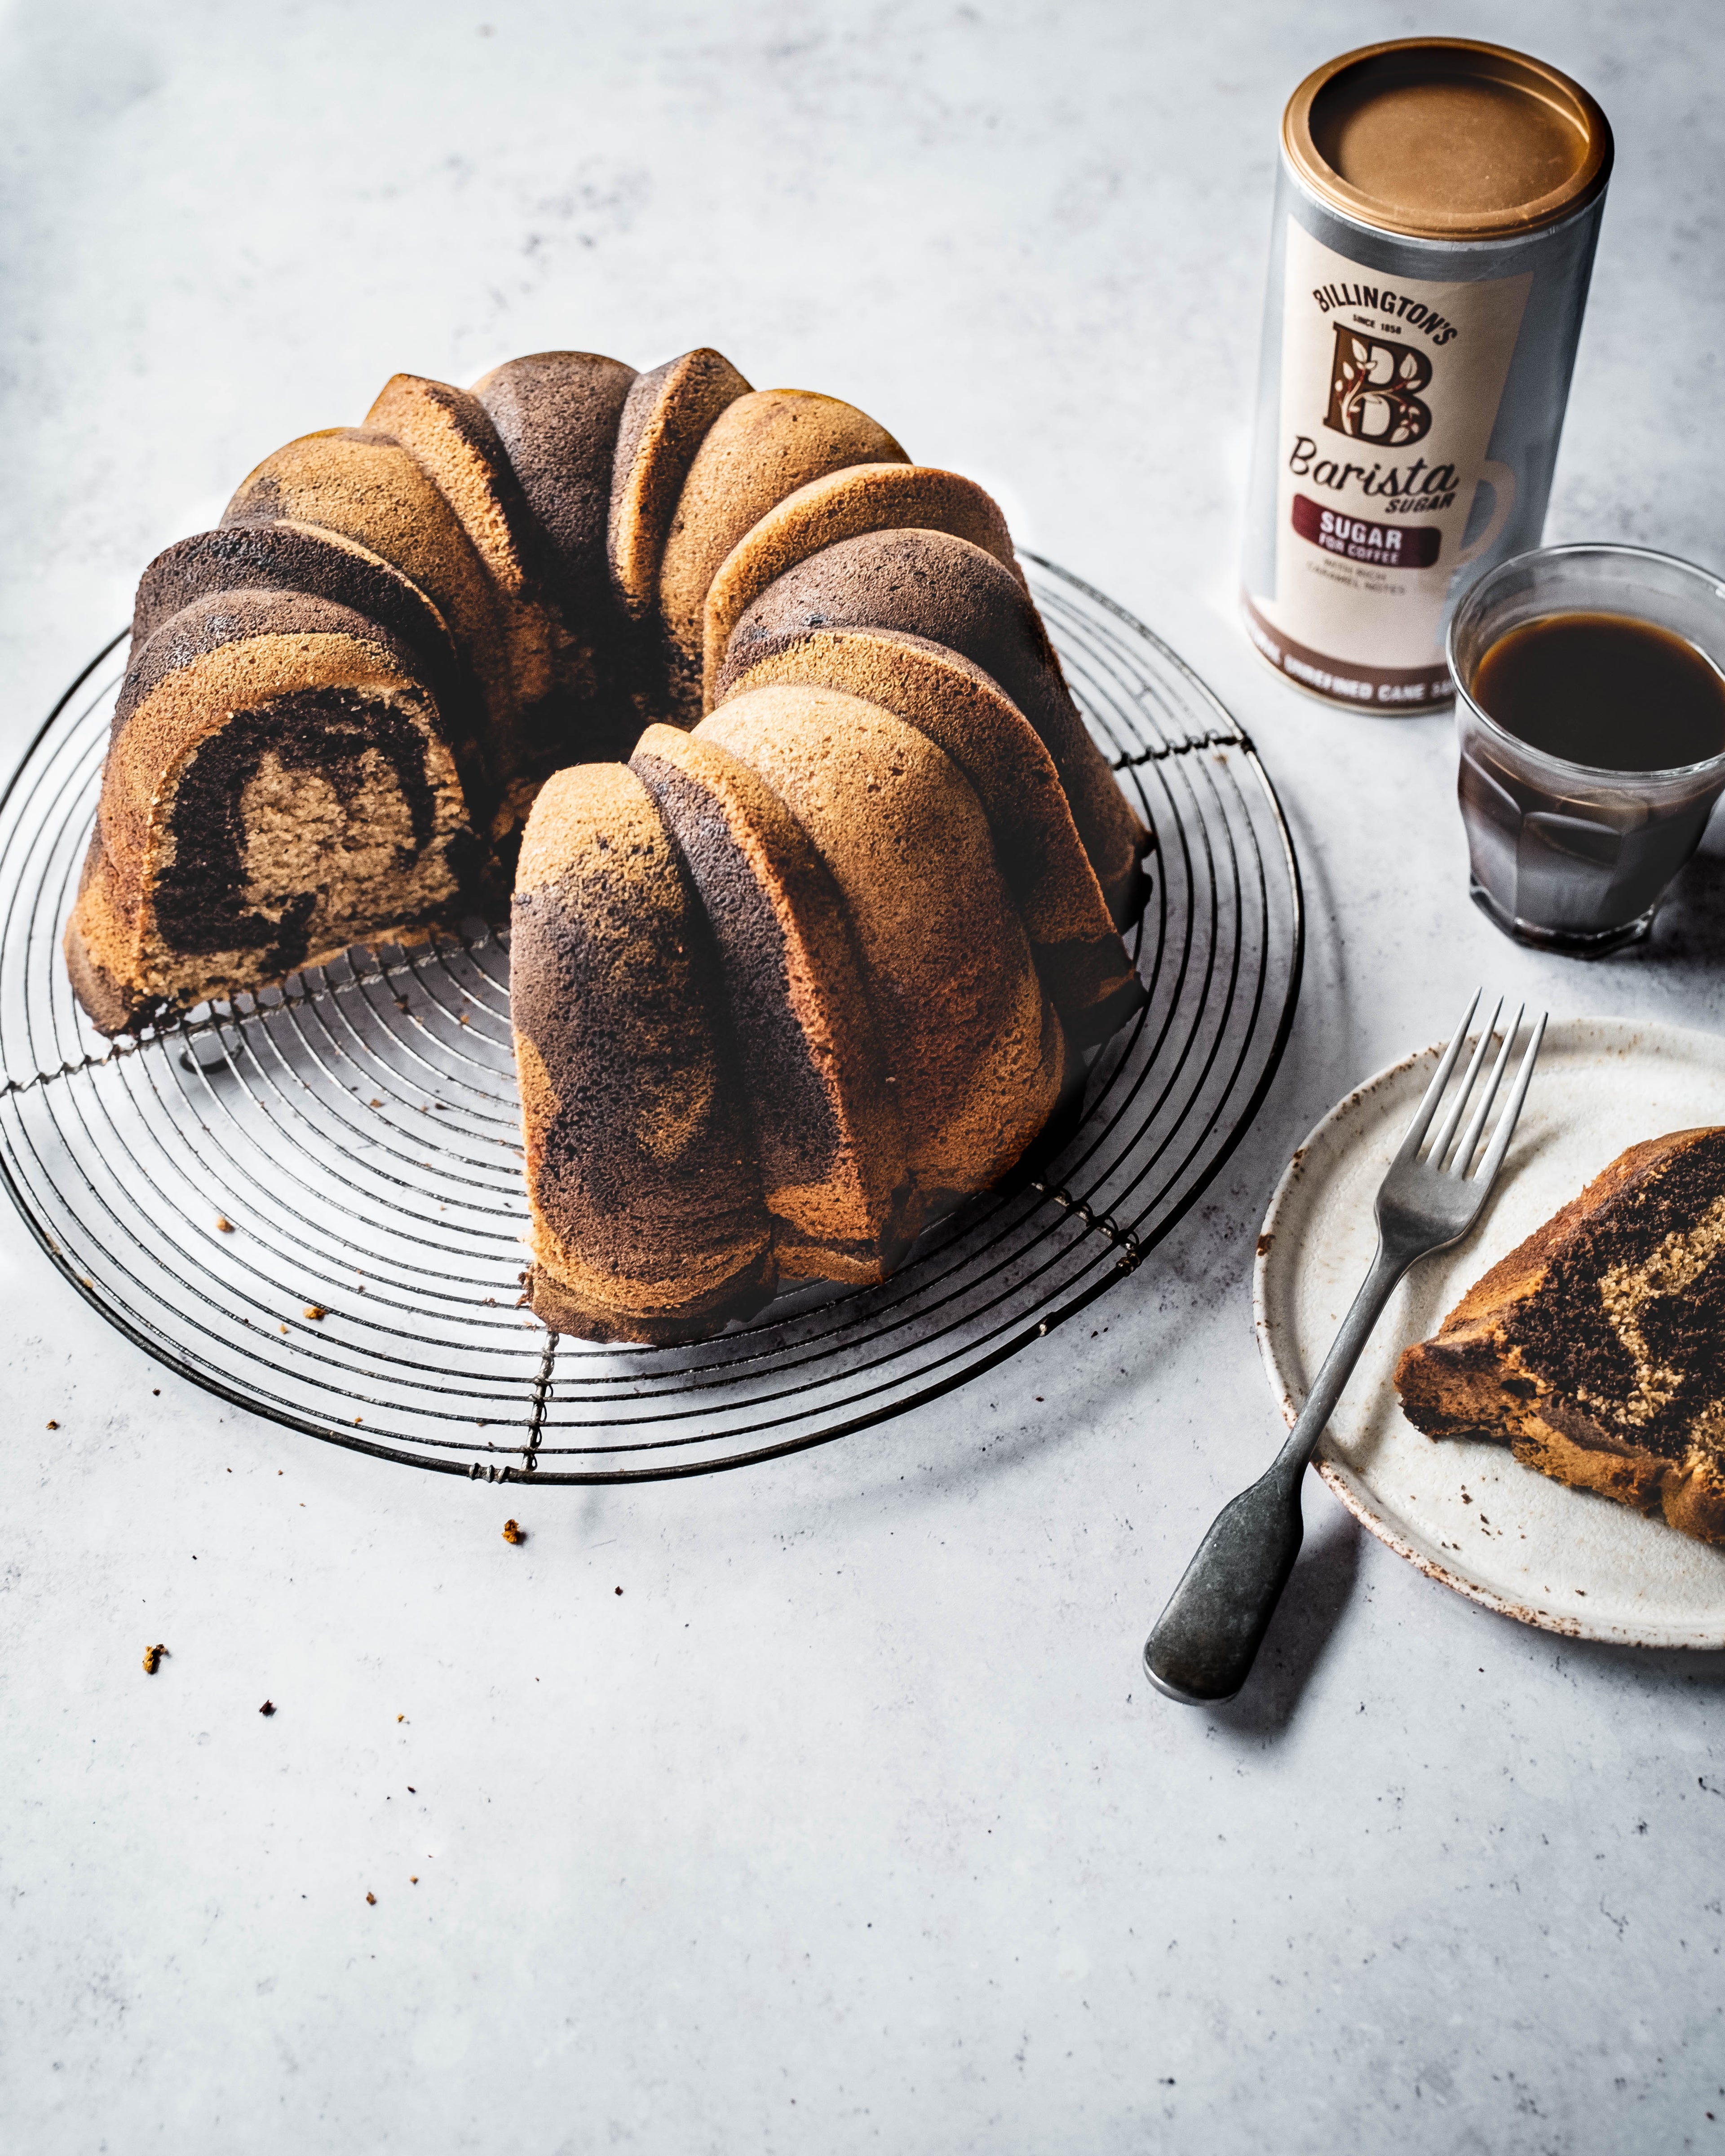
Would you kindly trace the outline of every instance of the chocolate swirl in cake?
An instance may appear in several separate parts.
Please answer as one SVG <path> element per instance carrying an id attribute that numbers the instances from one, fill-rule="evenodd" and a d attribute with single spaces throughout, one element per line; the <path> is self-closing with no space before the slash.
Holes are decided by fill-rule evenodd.
<path id="1" fill-rule="evenodd" d="M 1396 1378 L 1409 1418 L 1433 1436 L 1479 1435 L 1510 1444 L 1517 1458 L 1561 1480 L 1662 1515 L 1670 1524 L 1709 1541 L 1725 1542 L 1725 1127 L 1684 1131 L 1628 1149 L 1578 1197 L 1472 1287 L 1433 1338 L 1407 1349 Z"/>

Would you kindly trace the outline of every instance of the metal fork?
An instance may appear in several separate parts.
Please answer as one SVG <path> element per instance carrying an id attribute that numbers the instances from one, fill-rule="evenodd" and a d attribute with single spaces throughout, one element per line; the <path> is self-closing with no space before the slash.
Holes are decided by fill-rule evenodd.
<path id="1" fill-rule="evenodd" d="M 1487 1085 L 1458 1141 L 1456 1137 L 1505 1004 L 1502 998 L 1479 1040 L 1458 1091 L 1422 1159 L 1423 1142 L 1450 1081 L 1481 997 L 1476 990 L 1376 1196 L 1378 1249 L 1372 1265 L 1313 1383 L 1291 1432 L 1270 1470 L 1220 1512 L 1150 1634 L 1143 1652 L 1147 1675 L 1163 1694 L 1187 1704 L 1219 1702 L 1235 1697 L 1248 1675 L 1301 1545 L 1301 1475 L 1380 1313 L 1395 1287 L 1415 1262 L 1459 1240 L 1477 1220 L 1501 1166 L 1525 1098 L 1548 1021 L 1540 1013 L 1489 1149 L 1476 1173 L 1469 1174 L 1527 1007 L 1506 1029 Z"/>

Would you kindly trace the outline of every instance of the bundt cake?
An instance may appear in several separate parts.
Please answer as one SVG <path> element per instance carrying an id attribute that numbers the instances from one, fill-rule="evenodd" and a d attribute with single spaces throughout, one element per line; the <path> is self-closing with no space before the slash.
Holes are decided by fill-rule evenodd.
<path id="1" fill-rule="evenodd" d="M 1508 1445 L 1517 1460 L 1562 1481 L 1660 1517 L 1681 1532 L 1725 1546 L 1725 1128 L 1702 1127 L 1629 1147 L 1566 1206 L 1473 1286 L 1431 1339 L 1409 1346 L 1399 1363 L 1395 1381 L 1408 1418 L 1432 1437 L 1479 1436 Z"/>
<path id="2" fill-rule="evenodd" d="M 239 487 L 218 528 L 169 547 L 143 574 L 91 843 L 65 944 L 74 990 L 104 1031 L 134 1029 L 269 983 L 342 949 L 499 910 L 513 878 L 512 996 L 534 1240 L 529 1300 L 550 1327 L 603 1340 L 695 1337 L 760 1306 L 782 1276 L 878 1281 L 937 1212 L 1002 1178 L 1045 1130 L 1093 1047 L 1143 1000 L 1120 932 L 1142 903 L 1144 830 L 1078 716 L 994 502 L 960 475 L 912 465 L 892 436 L 849 403 L 799 390 L 755 391 L 717 352 L 699 350 L 644 374 L 594 353 L 542 353 L 500 366 L 469 389 L 397 375 L 358 427 L 305 436 L 270 456 Z"/>

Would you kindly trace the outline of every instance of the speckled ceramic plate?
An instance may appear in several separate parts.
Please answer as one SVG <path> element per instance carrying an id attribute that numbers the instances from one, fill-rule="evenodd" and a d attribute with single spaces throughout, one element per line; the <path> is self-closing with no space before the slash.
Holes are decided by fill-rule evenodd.
<path id="1" fill-rule="evenodd" d="M 1317 1459 L 1324 1479 L 1367 1528 L 1432 1578 L 1504 1614 L 1563 1634 L 1623 1644 L 1717 1649 L 1725 1645 L 1725 1550 L 1710 1548 L 1600 1496 L 1568 1489 L 1485 1442 L 1428 1440 L 1402 1416 L 1392 1379 L 1403 1347 L 1432 1332 L 1463 1291 L 1630 1143 L 1680 1128 L 1725 1121 L 1725 1040 L 1700 1032 L 1618 1019 L 1570 1019 L 1551 1025 L 1513 1144 L 1481 1224 L 1458 1245 L 1419 1265 L 1393 1297 L 1323 1438 Z M 1440 1055 L 1435 1045 L 1384 1070 L 1341 1101 L 1296 1152 L 1276 1190 L 1260 1240 L 1255 1284 L 1255 1324 L 1272 1390 L 1290 1425 L 1374 1252 L 1374 1194 Z"/>

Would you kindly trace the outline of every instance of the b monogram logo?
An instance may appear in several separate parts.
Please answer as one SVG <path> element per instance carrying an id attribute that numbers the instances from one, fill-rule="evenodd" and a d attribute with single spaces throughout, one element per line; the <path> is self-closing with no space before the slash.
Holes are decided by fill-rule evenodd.
<path id="1" fill-rule="evenodd" d="M 1331 391 L 1324 424 L 1343 435 L 1375 445 L 1401 448 L 1423 439 L 1432 425 L 1432 413 L 1418 394 L 1431 382 L 1433 361 L 1419 348 L 1380 340 L 1340 325 L 1337 326 Z"/>

